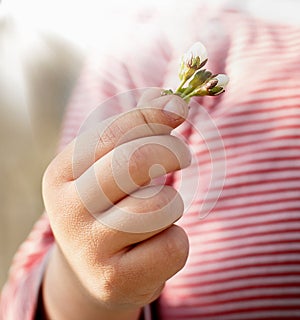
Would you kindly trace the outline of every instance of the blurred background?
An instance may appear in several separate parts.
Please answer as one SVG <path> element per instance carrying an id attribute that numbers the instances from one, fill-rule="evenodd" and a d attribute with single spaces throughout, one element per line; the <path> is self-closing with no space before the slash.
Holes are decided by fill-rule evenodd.
<path id="1" fill-rule="evenodd" d="M 20 244 L 26 237 L 33 224 L 44 210 L 41 195 L 41 180 L 43 172 L 55 153 L 59 137 L 61 122 L 68 100 L 87 55 L 95 51 L 99 54 L 108 48 L 113 48 L 115 40 L 120 38 L 120 31 L 124 32 L 130 25 L 131 17 L 141 5 L 147 11 L 164 11 L 168 20 L 172 22 L 179 13 L 183 14 L 185 10 L 178 10 L 178 6 L 185 8 L 189 5 L 185 2 L 167 0 L 95 1 L 89 0 L 77 2 L 68 0 L 54 0 L 50 1 L 36 0 L 5 0 L 0 3 L 0 204 L 0 289 L 4 283 L 12 257 Z M 298 10 L 300 6 L 298 0 L 210 0 L 210 6 L 228 6 L 241 9 L 264 18 L 299 24 Z M 166 22 L 165 29 L 171 25 Z"/>

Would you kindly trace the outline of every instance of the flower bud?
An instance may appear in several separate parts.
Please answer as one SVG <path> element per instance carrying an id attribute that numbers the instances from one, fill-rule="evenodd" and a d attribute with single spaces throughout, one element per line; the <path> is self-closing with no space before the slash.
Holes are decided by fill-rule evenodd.
<path id="1" fill-rule="evenodd" d="M 222 87 L 222 88 L 226 87 L 229 81 L 229 77 L 227 75 L 223 74 L 218 74 L 214 79 L 218 80 L 217 85 L 218 87 Z"/>
<path id="2" fill-rule="evenodd" d="M 200 70 L 195 74 L 193 78 L 189 83 L 189 87 L 191 87 L 195 88 L 205 83 L 212 75 L 212 73 L 211 72 L 204 69 L 205 70 Z"/>
<path id="3" fill-rule="evenodd" d="M 212 96 L 216 96 L 226 91 L 224 89 L 223 87 L 216 86 L 211 89 L 208 89 L 207 91 L 207 95 Z"/>
<path id="4" fill-rule="evenodd" d="M 195 43 L 195 44 L 191 46 L 189 50 L 182 56 L 182 59 L 179 72 L 179 76 L 180 80 L 182 80 L 186 81 L 192 77 L 196 71 L 204 66 L 207 61 L 207 52 L 205 47 L 202 43 L 198 42 Z"/>
<path id="5" fill-rule="evenodd" d="M 195 42 L 190 48 L 183 56 L 183 61 L 185 64 L 187 66 L 191 68 L 197 68 L 196 70 L 198 69 L 203 61 L 207 60 L 207 51 L 204 45 L 200 42 Z"/>

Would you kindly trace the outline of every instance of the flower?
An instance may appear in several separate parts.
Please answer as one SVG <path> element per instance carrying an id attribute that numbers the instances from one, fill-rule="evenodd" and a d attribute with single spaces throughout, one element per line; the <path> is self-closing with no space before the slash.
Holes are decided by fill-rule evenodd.
<path id="1" fill-rule="evenodd" d="M 189 50 L 182 56 L 180 68 L 179 72 L 179 76 L 180 80 L 185 81 L 192 77 L 195 72 L 199 69 L 203 67 L 207 61 L 207 52 L 205 46 L 200 42 L 196 42 L 195 44 L 191 46 Z"/>
<path id="2" fill-rule="evenodd" d="M 189 67 L 192 68 L 195 66 L 198 68 L 203 61 L 207 60 L 207 51 L 204 45 L 200 42 L 195 42 L 190 48 L 183 56 L 182 59 L 184 64 Z"/>
<path id="3" fill-rule="evenodd" d="M 218 95 L 224 92 L 224 87 L 225 88 L 229 81 L 229 77 L 224 74 L 214 74 L 206 69 L 202 69 L 208 60 L 207 56 L 207 52 L 205 46 L 200 42 L 196 42 L 182 57 L 179 72 L 179 79 L 182 81 L 174 93 L 171 89 L 162 91 L 162 95 L 173 94 L 179 95 L 181 97 L 186 101 L 189 102 L 190 98 L 194 96 L 206 96 L 204 95 L 214 96 Z"/>
<path id="4" fill-rule="evenodd" d="M 218 74 L 214 79 L 218 80 L 217 86 L 220 87 L 225 88 L 227 85 L 229 81 L 229 77 L 225 74 Z"/>
<path id="5" fill-rule="evenodd" d="M 202 95 L 206 95 L 215 96 L 220 94 L 224 92 L 225 91 L 224 89 L 228 83 L 229 82 L 229 78 L 227 75 L 223 74 L 219 74 L 214 76 L 205 84 L 204 88 L 206 91 L 202 92 Z"/>

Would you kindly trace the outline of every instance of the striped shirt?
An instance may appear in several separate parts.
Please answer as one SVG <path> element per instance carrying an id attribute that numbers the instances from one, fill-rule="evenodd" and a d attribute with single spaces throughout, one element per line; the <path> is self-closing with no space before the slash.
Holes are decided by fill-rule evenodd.
<path id="1" fill-rule="evenodd" d="M 195 8 L 192 23 L 183 19 L 175 27 L 188 37 L 189 44 L 200 40 L 207 46 L 209 55 L 209 69 L 215 72 L 228 74 L 231 80 L 227 92 L 216 98 L 207 97 L 193 100 L 188 120 L 173 132 L 189 144 L 193 159 L 190 167 L 169 176 L 168 181 L 182 194 L 186 207 L 185 213 L 178 223 L 187 232 L 190 242 L 190 253 L 186 266 L 167 283 L 159 300 L 158 311 L 161 320 L 192 320 L 290 319 L 300 319 L 300 68 L 300 27 L 265 22 L 237 12 L 230 11 L 204 15 Z M 176 64 L 184 48 L 180 39 L 171 39 L 153 25 L 157 18 L 149 18 L 148 23 L 141 23 L 143 37 L 136 33 L 131 40 L 134 46 L 116 54 L 103 55 L 89 60 L 78 82 L 65 118 L 60 149 L 76 136 L 88 113 L 107 99 L 121 92 L 143 87 L 173 87 L 177 86 Z M 41 280 L 48 253 L 54 241 L 47 217 L 43 216 L 17 254 L 12 265 L 9 279 L 2 293 L 0 315 L 2 320 L 33 319 Z M 117 103 L 109 108 L 100 108 L 98 121 L 125 110 L 136 99 L 133 93 L 132 100 L 124 101 L 121 96 L 114 98 Z"/>

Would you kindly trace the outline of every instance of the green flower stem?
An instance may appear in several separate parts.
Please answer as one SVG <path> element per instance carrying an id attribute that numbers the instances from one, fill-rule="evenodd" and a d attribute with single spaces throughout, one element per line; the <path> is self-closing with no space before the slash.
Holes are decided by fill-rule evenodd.
<path id="1" fill-rule="evenodd" d="M 185 101 L 185 99 L 189 99 L 194 96 L 201 96 L 201 94 L 198 90 L 197 88 L 196 90 L 194 90 L 186 95 L 180 97 L 182 97 Z"/>
<path id="2" fill-rule="evenodd" d="M 183 79 L 178 87 L 175 91 L 175 93 L 179 93 L 182 88 L 186 82 L 187 80 L 188 79 Z"/>
<path id="3" fill-rule="evenodd" d="M 189 93 L 193 92 L 195 88 L 191 87 L 187 87 L 182 93 L 182 95 L 183 97 L 188 95 Z"/>
<path id="4" fill-rule="evenodd" d="M 189 103 L 190 99 L 191 98 L 183 97 L 181 98 L 187 103 Z"/>
<path id="5" fill-rule="evenodd" d="M 189 99 L 193 96 L 193 92 L 187 95 L 183 95 L 181 96 L 184 100 L 188 100 Z"/>

